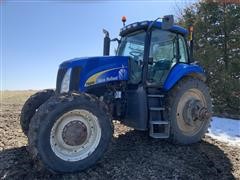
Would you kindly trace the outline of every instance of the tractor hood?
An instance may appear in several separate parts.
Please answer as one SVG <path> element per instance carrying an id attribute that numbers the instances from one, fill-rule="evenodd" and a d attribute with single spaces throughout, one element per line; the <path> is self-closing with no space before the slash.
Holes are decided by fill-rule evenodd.
<path id="1" fill-rule="evenodd" d="M 85 89 L 89 86 L 90 86 L 111 81 L 123 81 L 128 80 L 128 61 L 129 57 L 121 56 L 102 56 L 100 57 L 95 57 L 77 58 L 63 62 L 59 67 L 59 71 L 65 71 L 65 72 L 70 68 L 72 69 L 71 74 L 71 81 L 73 81 L 78 84 L 78 89 L 73 89 L 76 90 L 85 91 Z M 63 78 L 58 77 L 58 81 Z M 74 74 L 75 72 L 79 72 L 78 74 Z M 75 81 L 77 80 L 78 82 Z"/>
<path id="2" fill-rule="evenodd" d="M 93 68 L 91 67 L 95 68 L 99 66 L 103 66 L 107 67 L 112 66 L 118 66 L 122 64 L 127 65 L 127 64 L 129 57 L 123 56 L 101 56 L 97 57 L 91 57 L 75 58 L 70 60 L 64 61 L 64 62 L 60 64 L 60 68 L 71 68 L 77 66 L 86 67 Z"/>

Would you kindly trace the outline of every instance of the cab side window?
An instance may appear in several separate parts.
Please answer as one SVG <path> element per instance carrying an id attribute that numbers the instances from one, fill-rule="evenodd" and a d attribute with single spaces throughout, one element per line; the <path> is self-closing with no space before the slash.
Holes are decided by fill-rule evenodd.
<path id="1" fill-rule="evenodd" d="M 184 36 L 179 35 L 179 49 L 180 57 L 179 62 L 186 63 L 188 62 L 187 48 L 185 42 L 184 38 L 182 37 Z"/>
<path id="2" fill-rule="evenodd" d="M 165 81 L 171 68 L 176 64 L 177 60 L 177 34 L 171 32 L 158 29 L 154 29 L 152 32 L 151 36 L 150 53 L 149 57 L 153 58 L 153 63 L 148 65 L 148 75 L 147 80 L 149 84 L 160 85 L 162 85 Z"/>

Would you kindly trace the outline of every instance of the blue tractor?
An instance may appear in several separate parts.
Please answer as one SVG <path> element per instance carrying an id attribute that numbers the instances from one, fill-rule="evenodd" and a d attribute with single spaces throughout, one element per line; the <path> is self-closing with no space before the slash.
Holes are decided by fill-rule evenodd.
<path id="1" fill-rule="evenodd" d="M 28 136 L 28 151 L 39 167 L 44 168 L 56 173 L 64 173 L 80 171 L 85 169 L 96 163 L 99 158 L 103 156 L 111 140 L 113 133 L 113 127 L 112 120 L 118 120 L 122 123 L 137 130 L 148 131 L 151 138 L 167 139 L 176 144 L 192 144 L 201 140 L 208 128 L 211 117 L 211 100 L 208 89 L 205 83 L 206 78 L 203 68 L 197 65 L 193 59 L 193 47 L 192 38 L 187 42 L 188 36 L 192 37 L 192 29 L 188 30 L 173 24 L 173 15 L 163 16 L 162 20 L 136 22 L 125 26 L 126 17 L 122 18 L 124 25 L 120 32 L 120 39 L 110 39 L 109 34 L 105 29 L 103 57 L 77 58 L 63 62 L 59 68 L 57 77 L 56 90 L 45 90 L 32 95 L 26 102 L 23 107 L 20 119 L 23 131 Z M 118 41 L 118 47 L 115 56 L 109 56 L 110 45 L 111 41 Z"/>

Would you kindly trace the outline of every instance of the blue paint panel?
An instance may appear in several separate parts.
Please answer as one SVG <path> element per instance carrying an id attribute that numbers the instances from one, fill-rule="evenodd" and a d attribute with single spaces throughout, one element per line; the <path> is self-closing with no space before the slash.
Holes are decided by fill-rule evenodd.
<path id="1" fill-rule="evenodd" d="M 197 73 L 202 75 L 205 76 L 204 70 L 200 67 L 201 66 L 189 64 L 179 63 L 174 66 L 170 72 L 164 84 L 163 89 L 167 91 L 168 90 L 172 88 L 182 77 L 192 73 Z"/>
<path id="2" fill-rule="evenodd" d="M 80 85 L 79 90 L 83 92 L 85 91 L 85 83 L 89 77 L 99 72 L 101 72 L 107 70 L 120 68 L 118 70 L 114 71 L 109 71 L 108 73 L 104 73 L 101 77 L 103 81 L 103 78 L 107 79 L 106 75 L 107 77 L 108 75 L 110 80 L 112 76 L 113 77 L 116 77 L 114 76 L 118 73 L 118 76 L 119 80 L 128 80 L 128 75 L 126 72 L 121 78 L 121 72 L 119 72 L 122 69 L 126 69 L 124 70 L 128 71 L 128 57 L 120 56 L 103 56 L 99 57 L 95 57 L 77 58 L 67 61 L 63 62 L 60 66 L 60 68 L 70 68 L 74 67 L 79 66 L 83 69 L 81 69 L 80 78 Z M 100 78 L 98 81 L 100 82 Z"/>

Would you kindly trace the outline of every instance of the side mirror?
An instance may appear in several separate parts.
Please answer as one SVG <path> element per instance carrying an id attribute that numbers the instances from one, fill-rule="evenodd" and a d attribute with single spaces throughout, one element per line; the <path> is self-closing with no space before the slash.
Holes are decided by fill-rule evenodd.
<path id="1" fill-rule="evenodd" d="M 173 25 L 174 23 L 174 19 L 173 15 L 167 15 L 163 17 L 162 22 L 162 29 L 166 30 L 170 29 Z"/>
<path id="2" fill-rule="evenodd" d="M 148 64 L 152 65 L 153 63 L 153 57 L 149 57 L 148 62 Z"/>
<path id="3" fill-rule="evenodd" d="M 109 32 L 107 30 L 103 29 L 103 33 L 105 34 L 104 40 L 103 55 L 105 56 L 109 56 L 110 52 L 110 41 L 111 41 L 109 36 Z"/>
<path id="4" fill-rule="evenodd" d="M 117 39 L 119 38 L 115 38 L 111 40 L 112 42 L 117 41 L 118 45 L 120 44 L 121 40 Z"/>

